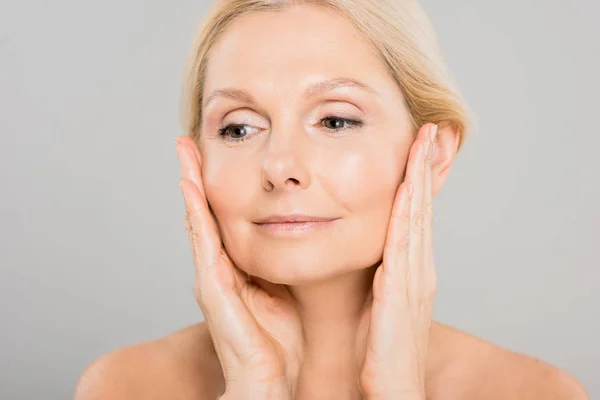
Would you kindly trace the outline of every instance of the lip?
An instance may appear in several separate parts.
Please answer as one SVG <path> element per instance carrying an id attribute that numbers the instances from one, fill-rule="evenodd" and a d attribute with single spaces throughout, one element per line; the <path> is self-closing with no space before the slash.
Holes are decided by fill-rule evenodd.
<path id="1" fill-rule="evenodd" d="M 288 214 L 284 215 L 272 215 L 255 222 L 260 225 L 265 224 L 287 224 L 300 223 L 323 222 L 329 222 L 339 218 L 331 217 L 311 216 L 304 214 Z"/>
<path id="2" fill-rule="evenodd" d="M 303 214 L 289 214 L 287 215 L 272 215 L 262 219 L 256 223 L 259 230 L 269 235 L 283 237 L 288 237 L 293 236 L 297 237 L 323 230 L 331 227 L 333 222 L 340 218 L 334 217 L 311 216 Z"/>

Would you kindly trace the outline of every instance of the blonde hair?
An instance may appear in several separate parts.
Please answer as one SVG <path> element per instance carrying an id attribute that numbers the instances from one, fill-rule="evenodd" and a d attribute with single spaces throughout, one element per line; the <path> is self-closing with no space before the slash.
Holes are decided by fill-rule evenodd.
<path id="1" fill-rule="evenodd" d="M 370 42 L 399 86 L 405 98 L 415 131 L 425 123 L 436 123 L 441 126 L 448 125 L 459 134 L 459 150 L 471 129 L 470 110 L 462 98 L 444 62 L 434 29 L 424 11 L 416 0 L 217 0 L 207 14 L 194 40 L 189 57 L 182 92 L 182 125 L 188 135 L 197 141 L 202 120 L 202 100 L 209 52 L 224 30 L 239 17 L 247 13 L 257 11 L 280 11 L 297 4 L 312 4 L 327 7 L 344 15 Z"/>

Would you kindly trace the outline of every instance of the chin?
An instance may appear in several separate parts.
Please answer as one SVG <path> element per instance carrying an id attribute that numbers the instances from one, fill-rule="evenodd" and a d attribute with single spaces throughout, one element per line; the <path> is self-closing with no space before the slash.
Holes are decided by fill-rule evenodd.
<path id="1" fill-rule="evenodd" d="M 272 246 L 267 250 L 257 251 L 250 257 L 246 257 L 235 264 L 249 274 L 259 277 L 273 283 L 298 286 L 310 284 L 325 280 L 373 265 L 381 258 L 381 251 L 374 251 L 372 257 L 358 257 L 350 251 L 334 250 L 326 245 L 314 246 L 297 244 L 296 246 Z M 361 249 L 360 245 L 353 248 Z"/>

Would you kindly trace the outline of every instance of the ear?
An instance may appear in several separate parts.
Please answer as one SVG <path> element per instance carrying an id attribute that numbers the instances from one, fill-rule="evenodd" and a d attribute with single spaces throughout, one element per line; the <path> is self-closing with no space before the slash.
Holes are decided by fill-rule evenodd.
<path id="1" fill-rule="evenodd" d="M 455 127 L 447 123 L 439 123 L 435 146 L 435 150 L 432 162 L 432 182 L 431 180 L 433 196 L 437 194 L 446 180 L 457 153 L 460 136 Z"/>

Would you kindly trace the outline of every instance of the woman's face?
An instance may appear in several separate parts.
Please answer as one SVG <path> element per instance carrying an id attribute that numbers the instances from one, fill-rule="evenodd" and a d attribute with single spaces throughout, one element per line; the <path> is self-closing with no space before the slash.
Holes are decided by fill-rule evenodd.
<path id="1" fill-rule="evenodd" d="M 331 11 L 313 6 L 296 6 L 282 13 L 256 12 L 237 19 L 213 48 L 209 59 L 203 101 L 210 100 L 203 110 L 200 144 L 202 171 L 207 198 L 216 217 L 225 247 L 233 262 L 244 271 L 272 282 L 297 285 L 370 266 L 381 260 L 388 222 L 395 193 L 403 178 L 407 158 L 414 134 L 402 94 L 383 63 L 347 20 Z M 332 222 L 318 224 L 309 229 L 292 232 L 277 230 L 278 225 L 260 225 L 255 222 L 273 215 L 291 214 L 335 218 Z"/>

